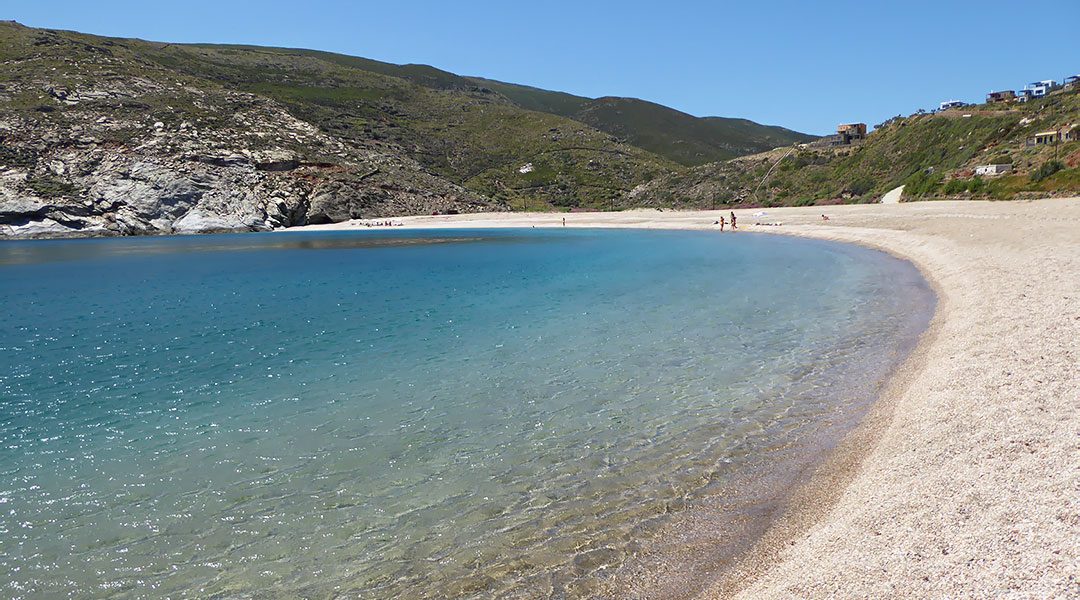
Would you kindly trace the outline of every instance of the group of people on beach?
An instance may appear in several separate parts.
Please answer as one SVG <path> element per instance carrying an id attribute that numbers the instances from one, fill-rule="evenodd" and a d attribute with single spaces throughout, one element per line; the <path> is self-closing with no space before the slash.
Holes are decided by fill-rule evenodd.
<path id="1" fill-rule="evenodd" d="M 361 223 L 364 227 L 383 227 L 404 226 L 404 223 L 395 223 L 391 221 L 382 221 L 368 222 L 366 221 Z"/>
<path id="2" fill-rule="evenodd" d="M 737 221 L 735 213 L 732 211 L 730 214 L 730 225 L 732 230 L 737 230 Z M 720 225 L 720 231 L 724 231 L 724 229 L 728 221 L 722 215 L 718 221 L 714 221 L 714 225 Z"/>

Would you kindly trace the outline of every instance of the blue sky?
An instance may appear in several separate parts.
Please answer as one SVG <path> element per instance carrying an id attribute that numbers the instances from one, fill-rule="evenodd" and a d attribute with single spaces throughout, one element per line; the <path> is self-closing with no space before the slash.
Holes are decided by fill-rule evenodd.
<path id="1" fill-rule="evenodd" d="M 826 1 L 666 2 L 559 0 L 524 2 L 382 0 L 354 2 L 319 0 L 204 1 L 6 0 L 0 7 L 0 18 L 18 20 L 26 25 L 173 42 L 228 42 L 322 49 L 397 63 L 425 63 L 450 71 L 591 96 L 615 95 L 643 98 L 697 115 L 742 117 L 813 133 L 828 133 L 840 122 L 864 121 L 872 125 L 889 117 L 935 106 L 944 99 L 979 100 L 991 89 L 1016 88 L 1027 82 L 1080 73 L 1080 0 L 970 1 Z"/>

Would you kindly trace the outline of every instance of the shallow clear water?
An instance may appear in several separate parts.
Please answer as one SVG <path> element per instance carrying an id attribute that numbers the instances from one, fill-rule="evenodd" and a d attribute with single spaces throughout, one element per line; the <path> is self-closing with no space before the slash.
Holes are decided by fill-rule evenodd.
<path id="1" fill-rule="evenodd" d="M 771 453 L 844 414 L 855 414 L 928 319 L 929 293 L 911 266 L 880 253 L 851 246 L 752 234 L 578 230 L 453 231 L 251 234 L 232 236 L 1 243 L 0 298 L 7 314 L 0 324 L 0 566 L 7 575 L 1 595 L 15 597 L 304 597 L 417 598 L 572 595 L 650 542 L 647 526 L 722 488 L 726 479 L 768 463 Z"/>

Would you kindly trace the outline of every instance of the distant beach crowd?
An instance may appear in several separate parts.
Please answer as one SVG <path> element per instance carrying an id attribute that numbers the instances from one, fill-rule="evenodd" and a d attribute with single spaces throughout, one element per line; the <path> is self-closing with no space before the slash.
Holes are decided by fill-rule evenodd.
<path id="1" fill-rule="evenodd" d="M 404 223 L 397 223 L 387 220 L 389 221 L 361 221 L 359 224 L 365 227 L 389 227 L 404 226 Z"/>

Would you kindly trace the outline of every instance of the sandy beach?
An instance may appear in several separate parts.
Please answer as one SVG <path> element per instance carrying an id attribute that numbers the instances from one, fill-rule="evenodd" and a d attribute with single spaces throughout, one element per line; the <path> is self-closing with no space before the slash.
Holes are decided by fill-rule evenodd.
<path id="1" fill-rule="evenodd" d="M 794 499 L 791 507 L 727 577 L 708 590 L 706 597 L 782 598 L 987 597 L 1051 598 L 1080 596 L 1080 198 L 1010 202 L 944 202 L 737 210 L 740 231 L 806 236 L 877 247 L 913 262 L 937 290 L 939 304 L 930 328 L 869 415 Z M 400 218 L 393 221 L 412 228 L 532 227 L 580 227 L 622 227 L 720 230 L 713 222 L 729 212 L 639 210 L 616 213 L 534 214 L 508 213 Z M 366 227 L 356 221 L 302 229 L 335 230 Z"/>

